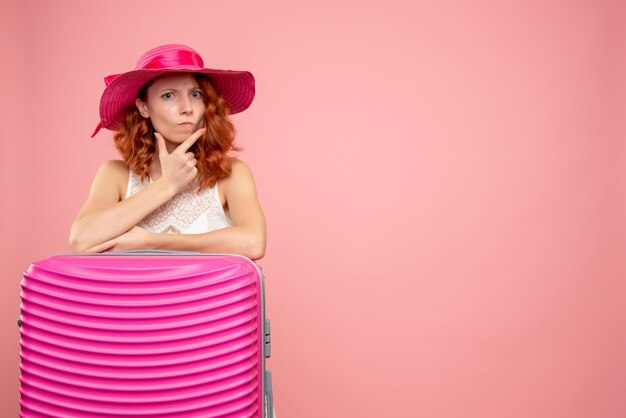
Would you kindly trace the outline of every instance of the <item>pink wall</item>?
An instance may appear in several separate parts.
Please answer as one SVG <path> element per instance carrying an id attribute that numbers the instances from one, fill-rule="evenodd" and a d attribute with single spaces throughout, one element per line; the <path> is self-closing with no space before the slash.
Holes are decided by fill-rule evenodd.
<path id="1" fill-rule="evenodd" d="M 2 416 L 16 416 L 18 408 L 18 315 L 20 274 L 31 261 L 67 250 L 68 229 L 102 160 L 116 157 L 108 131 L 88 139 L 98 119 L 97 106 L 105 75 L 129 69 L 144 50 L 162 43 L 185 42 L 199 50 L 210 67 L 252 70 L 256 78 L 258 95 L 250 110 L 236 117 L 243 158 L 253 167 L 269 227 L 268 253 L 262 263 L 267 276 L 268 306 L 273 325 L 273 370 L 278 414 L 281 418 L 344 417 L 623 418 L 626 408 L 626 218 L 624 34 L 626 10 L 618 1 L 377 1 L 257 2 L 189 0 L 174 8 L 171 1 L 152 0 L 95 2 L 14 0 L 2 6 L 2 137 L 0 159 L 2 244 L 0 393 Z"/>

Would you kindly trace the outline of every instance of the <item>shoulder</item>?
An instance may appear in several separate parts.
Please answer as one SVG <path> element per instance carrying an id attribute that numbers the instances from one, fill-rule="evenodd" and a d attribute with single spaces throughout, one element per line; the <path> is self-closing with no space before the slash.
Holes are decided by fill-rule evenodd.
<path id="1" fill-rule="evenodd" d="M 129 167 L 121 160 L 108 160 L 101 164 L 96 175 L 96 179 L 100 182 L 105 182 L 109 184 L 113 183 L 115 185 L 119 192 L 120 197 L 125 196 L 129 175 Z"/>
<path id="2" fill-rule="evenodd" d="M 239 159 L 234 159 L 232 163 L 230 175 L 220 181 L 220 187 L 226 195 L 247 190 L 255 191 L 255 186 L 252 171 L 248 165 L 243 161 Z"/>
<path id="3" fill-rule="evenodd" d="M 118 181 L 124 180 L 128 181 L 129 171 L 129 167 L 121 160 L 109 160 L 102 163 L 99 168 L 96 176 L 104 179 Z"/>
<path id="4" fill-rule="evenodd" d="M 235 158 L 232 163 L 232 167 L 231 178 L 232 176 L 239 177 L 244 176 L 248 177 L 252 177 L 252 171 L 248 165 L 243 161 L 239 159 Z"/>
<path id="5" fill-rule="evenodd" d="M 112 175 L 119 175 L 128 172 L 129 168 L 122 160 L 107 160 L 100 165 L 98 172 L 107 174 Z"/>
<path id="6" fill-rule="evenodd" d="M 243 182 L 253 181 L 253 176 L 252 171 L 248 165 L 243 161 L 239 159 L 235 158 L 232 162 L 231 169 L 231 174 L 222 180 L 222 183 L 226 184 L 238 183 Z"/>

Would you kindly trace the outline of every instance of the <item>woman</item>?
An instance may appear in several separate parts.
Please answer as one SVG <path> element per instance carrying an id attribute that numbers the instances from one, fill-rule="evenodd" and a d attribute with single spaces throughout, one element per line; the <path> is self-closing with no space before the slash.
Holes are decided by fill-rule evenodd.
<path id="1" fill-rule="evenodd" d="M 265 252 L 265 219 L 257 197 L 252 173 L 245 163 L 228 154 L 239 149 L 233 144 L 235 129 L 228 115 L 244 111 L 254 99 L 254 78 L 249 72 L 205 69 L 201 56 L 194 50 L 184 45 L 171 44 L 151 49 L 139 59 L 135 70 L 105 78 L 107 86 L 101 98 L 100 111 L 101 121 L 93 135 L 102 127 L 114 130 L 114 141 L 123 159 L 104 162 L 95 176 L 89 196 L 73 222 L 70 234 L 70 246 L 74 252 L 96 252 L 138 249 L 156 249 L 240 254 L 253 259 L 262 258 Z"/>
<path id="2" fill-rule="evenodd" d="M 150 50 L 140 58 L 135 70 L 105 78 L 107 86 L 102 96 L 100 107 L 101 122 L 94 134 L 102 127 L 114 130 L 115 144 L 124 159 L 104 162 L 95 176 L 89 196 L 73 222 L 70 234 L 70 247 L 75 252 L 95 252 L 140 249 L 156 249 L 240 254 L 256 260 L 264 256 L 266 235 L 264 216 L 258 200 L 252 174 L 247 164 L 228 154 L 239 149 L 233 143 L 235 130 L 228 115 L 244 111 L 254 98 L 254 78 L 249 72 L 206 69 L 198 53 L 188 46 L 171 44 Z"/>

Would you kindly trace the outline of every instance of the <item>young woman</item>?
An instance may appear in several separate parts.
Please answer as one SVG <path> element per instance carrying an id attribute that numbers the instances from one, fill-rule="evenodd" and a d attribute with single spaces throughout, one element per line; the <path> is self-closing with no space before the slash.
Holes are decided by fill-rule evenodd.
<path id="1" fill-rule="evenodd" d="M 100 109 L 101 122 L 92 136 L 102 127 L 113 130 L 115 144 L 123 159 L 104 162 L 97 172 L 88 197 L 72 224 L 70 235 L 70 246 L 74 252 L 96 252 L 138 249 L 157 249 L 241 254 L 255 260 L 264 256 L 266 239 L 265 222 L 251 171 L 245 163 L 231 156 L 230 152 L 239 150 L 234 144 L 235 129 L 228 115 L 246 110 L 254 98 L 254 78 L 250 72 L 206 69 L 197 51 L 183 45 L 172 44 L 158 47 L 149 51 L 140 58 L 135 70 L 105 78 L 107 86 L 101 98 Z M 273 410 L 270 416 L 277 418 Z"/>
<path id="2" fill-rule="evenodd" d="M 105 78 L 107 86 L 101 98 L 100 109 L 101 122 L 94 134 L 102 127 L 113 130 L 115 144 L 123 159 L 107 161 L 98 170 L 88 197 L 72 224 L 69 244 L 74 252 L 96 252 L 138 249 L 156 249 L 240 254 L 257 260 L 264 256 L 266 236 L 264 215 L 258 200 L 252 173 L 246 164 L 229 154 L 239 149 L 233 144 L 235 129 L 228 115 L 244 111 L 254 98 L 254 78 L 250 72 L 206 69 L 198 52 L 186 46 L 171 44 L 150 50 L 140 58 L 135 70 Z"/>

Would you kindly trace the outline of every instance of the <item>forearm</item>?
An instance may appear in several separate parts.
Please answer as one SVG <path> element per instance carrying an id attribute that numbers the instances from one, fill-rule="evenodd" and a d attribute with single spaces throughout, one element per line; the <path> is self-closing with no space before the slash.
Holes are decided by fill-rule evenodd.
<path id="1" fill-rule="evenodd" d="M 252 259 L 259 259 L 263 257 L 265 253 L 265 231 L 255 231 L 255 230 L 241 226 L 235 226 L 200 234 L 153 234 L 149 244 L 150 248 L 155 249 L 183 251 L 192 251 L 208 253 L 225 253 L 242 255 Z"/>
<path id="2" fill-rule="evenodd" d="M 127 198 L 104 210 L 89 214 L 75 220 L 71 228 L 70 237 L 70 244 L 73 251 L 80 252 L 118 236 L 124 233 L 137 224 L 144 218 L 173 197 L 176 193 L 168 184 L 157 181 L 147 186 L 131 197 Z"/>

